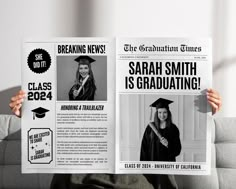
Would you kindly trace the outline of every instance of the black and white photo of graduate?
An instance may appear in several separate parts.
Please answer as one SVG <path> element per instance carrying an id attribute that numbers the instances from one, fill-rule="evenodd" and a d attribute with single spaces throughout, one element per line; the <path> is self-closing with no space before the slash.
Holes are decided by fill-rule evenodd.
<path id="1" fill-rule="evenodd" d="M 152 103 L 149 107 L 157 109 L 154 115 L 154 121 L 149 123 L 145 130 L 142 141 L 141 146 L 140 157 L 140 161 L 176 161 L 176 157 L 180 154 L 181 150 L 181 146 L 179 130 L 176 125 L 172 121 L 172 115 L 169 109 L 169 105 L 174 102 L 167 99 L 161 98 Z"/>
<path id="2" fill-rule="evenodd" d="M 75 83 L 71 88 L 69 92 L 69 100 L 92 100 L 90 101 L 94 100 L 94 99 L 96 88 L 94 77 L 91 66 L 91 64 L 96 61 L 95 60 L 88 56 L 80 56 L 76 58 L 75 61 L 78 62 L 78 67 L 76 73 Z"/>
<path id="3" fill-rule="evenodd" d="M 169 105 L 174 102 L 167 99 L 159 98 L 149 106 L 152 108 L 156 108 L 156 111 L 154 115 L 154 121 L 149 123 L 144 133 L 141 145 L 140 157 L 140 161 L 176 161 L 176 156 L 180 155 L 181 149 L 181 145 L 179 133 L 179 129 L 177 127 L 172 121 L 172 115 L 169 109 Z M 153 185 L 154 189 L 174 189 L 178 188 L 175 179 L 174 175 L 163 175 L 147 174 L 143 176 L 145 176 L 149 182 Z"/>

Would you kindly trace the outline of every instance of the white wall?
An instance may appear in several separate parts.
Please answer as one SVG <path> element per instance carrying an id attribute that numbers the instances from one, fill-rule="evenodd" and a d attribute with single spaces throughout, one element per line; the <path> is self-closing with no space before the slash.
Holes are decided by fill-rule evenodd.
<path id="1" fill-rule="evenodd" d="M 10 0 L 6 1 L 2 0 L 0 2 L 0 55 L 0 113 L 10 113 L 8 106 L 9 101 L 10 97 L 18 91 L 20 87 L 21 83 L 21 68 L 20 64 L 21 60 L 21 48 L 22 42 L 25 37 L 46 36 L 52 36 L 53 27 L 52 20 L 53 22 L 52 11 L 52 4 L 48 1 L 23 0 L 19 1 L 15 0 Z"/>
<path id="2" fill-rule="evenodd" d="M 236 34 L 235 36 L 236 30 L 236 14 L 235 10 L 236 6 L 236 1 L 232 0 L 224 1 L 218 0 L 214 2 L 213 25 L 213 30 L 212 34 L 213 38 L 213 45 L 214 49 L 213 53 L 214 69 L 214 86 L 220 93 L 222 97 L 223 104 L 222 109 L 217 116 L 222 116 L 235 117 L 236 115 L 235 97 L 236 91 L 236 87 L 235 83 L 236 79 Z"/>
<path id="3" fill-rule="evenodd" d="M 94 20 L 99 22 L 108 24 L 109 26 L 108 20 L 112 18 L 111 16 L 99 19 L 100 14 L 94 12 L 93 9 L 100 8 L 95 6 L 96 4 L 96 0 L 49 0 L 20 0 L 22 1 L 14 0 L 0 0 L 0 76 L 0 114 L 7 114 L 11 113 L 8 106 L 10 98 L 13 95 L 20 89 L 21 81 L 21 46 L 24 38 L 39 38 L 60 37 L 93 36 Z M 105 10 L 106 6 L 102 1 L 100 6 L 104 6 L 103 14 L 107 15 L 108 14 Z M 108 30 L 105 30 L 109 33 L 112 33 Z M 107 33 L 103 34 L 107 36 Z"/>
<path id="4" fill-rule="evenodd" d="M 1 80 L 0 81 L 0 91 L 8 88 L 16 86 L 21 84 L 21 75 L 20 71 L 21 69 L 20 65 L 21 53 L 21 42 L 24 37 L 31 36 L 36 36 L 41 35 L 50 36 L 52 33 L 52 20 L 51 13 L 52 5 L 46 1 L 40 1 L 40 3 L 36 3 L 36 1 L 32 1 L 24 0 L 20 1 L 12 0 L 5 1 L 1 0 L 0 3 L 0 21 L 1 25 L 0 34 L 0 53 L 1 51 L 0 62 L 1 66 L 0 73 Z"/>
<path id="5" fill-rule="evenodd" d="M 217 115 L 222 116 L 236 116 L 236 107 L 232 106 L 236 89 L 234 84 L 236 68 L 235 61 L 235 42 L 236 38 L 235 33 L 235 12 L 236 2 L 232 0 L 225 1 L 221 0 L 162 0 L 85 0 L 43 0 L 39 1 L 33 0 L 0 0 L 0 22 L 1 26 L 0 35 L 0 66 L 0 113 L 6 113 L 8 108 L 6 102 L 12 91 L 6 92 L 9 88 L 20 86 L 20 64 L 21 42 L 24 37 L 36 37 L 65 36 L 69 37 L 82 36 L 150 36 L 167 37 L 171 36 L 192 37 L 213 37 L 214 63 L 214 87 L 219 91 L 223 98 L 223 106 L 222 111 Z"/>
<path id="6" fill-rule="evenodd" d="M 196 1 L 192 0 L 146 0 L 116 0 L 116 25 L 115 30 L 117 35 L 128 36 L 150 36 L 171 37 L 169 36 L 178 37 L 205 37 L 211 35 L 211 23 L 212 1 L 200 0 Z"/>

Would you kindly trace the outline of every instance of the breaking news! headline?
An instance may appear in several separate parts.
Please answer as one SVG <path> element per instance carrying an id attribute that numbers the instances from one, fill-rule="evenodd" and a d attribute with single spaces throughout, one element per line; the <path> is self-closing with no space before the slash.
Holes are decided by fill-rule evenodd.
<path id="1" fill-rule="evenodd" d="M 70 45 L 66 44 L 64 45 L 58 45 L 57 48 L 57 53 L 60 54 L 91 54 L 105 54 L 106 52 L 106 45 L 94 45 L 96 44 L 90 45 L 86 45 L 82 44 Z"/>

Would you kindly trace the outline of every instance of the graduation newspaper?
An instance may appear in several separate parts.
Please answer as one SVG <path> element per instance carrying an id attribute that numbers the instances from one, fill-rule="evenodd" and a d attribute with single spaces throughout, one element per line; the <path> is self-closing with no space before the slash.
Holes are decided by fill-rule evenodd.
<path id="1" fill-rule="evenodd" d="M 206 90 L 212 86 L 212 72 L 211 39 L 163 38 L 118 38 L 114 39 L 102 38 L 57 38 L 45 40 L 26 40 L 23 45 L 22 68 L 22 89 L 27 93 L 22 108 L 22 173 L 121 173 L 180 174 L 201 175 L 210 173 L 211 109 L 207 103 Z"/>

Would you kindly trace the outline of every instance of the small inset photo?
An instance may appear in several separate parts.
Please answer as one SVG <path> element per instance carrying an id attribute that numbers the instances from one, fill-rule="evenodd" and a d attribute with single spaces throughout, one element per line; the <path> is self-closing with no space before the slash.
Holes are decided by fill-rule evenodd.
<path id="1" fill-rule="evenodd" d="M 57 56 L 57 101 L 107 101 L 107 56 L 93 56 L 81 55 L 79 56 Z"/>

